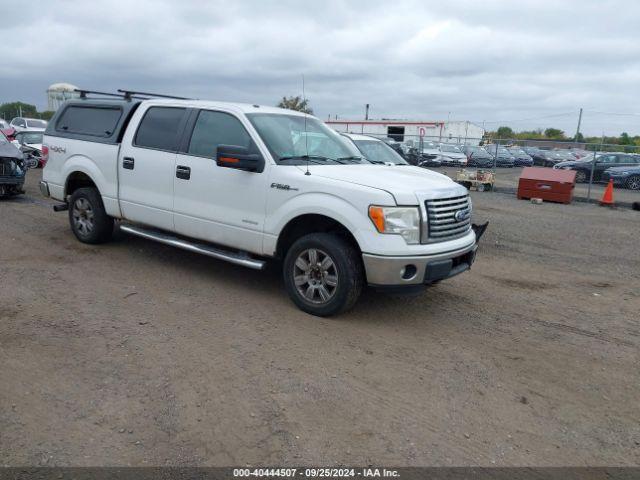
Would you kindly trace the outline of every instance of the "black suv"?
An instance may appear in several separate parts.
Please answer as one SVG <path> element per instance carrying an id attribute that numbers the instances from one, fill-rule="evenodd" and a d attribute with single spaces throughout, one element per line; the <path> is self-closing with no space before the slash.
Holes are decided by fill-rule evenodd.
<path id="1" fill-rule="evenodd" d="M 635 166 L 640 165 L 640 156 L 635 154 L 619 153 L 604 153 L 596 156 L 596 162 L 593 168 L 594 176 L 593 180 L 597 182 L 602 180 L 604 171 L 610 168 L 615 167 Z M 590 177 L 593 163 L 593 154 L 579 160 L 562 162 L 555 165 L 554 168 L 576 170 L 576 183 L 588 182 Z"/>

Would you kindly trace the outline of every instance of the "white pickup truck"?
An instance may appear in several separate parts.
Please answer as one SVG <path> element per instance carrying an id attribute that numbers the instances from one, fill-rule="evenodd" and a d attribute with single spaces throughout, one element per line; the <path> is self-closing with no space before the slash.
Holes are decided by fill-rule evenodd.
<path id="1" fill-rule="evenodd" d="M 121 231 L 256 269 L 264 268 L 268 259 L 281 259 L 285 288 L 295 304 L 304 311 L 319 316 L 335 315 L 353 306 L 365 285 L 398 292 L 413 291 L 470 269 L 476 253 L 476 226 L 471 224 L 472 205 L 466 189 L 440 174 L 406 164 L 381 164 L 369 161 L 349 142 L 313 116 L 282 109 L 255 105 L 176 99 L 139 99 L 129 94 L 120 100 L 85 98 L 66 102 L 51 120 L 44 136 L 43 156 L 46 163 L 40 188 L 43 194 L 61 202 L 54 210 L 68 210 L 71 229 L 80 242 L 96 244 L 110 240 L 116 220 Z"/>

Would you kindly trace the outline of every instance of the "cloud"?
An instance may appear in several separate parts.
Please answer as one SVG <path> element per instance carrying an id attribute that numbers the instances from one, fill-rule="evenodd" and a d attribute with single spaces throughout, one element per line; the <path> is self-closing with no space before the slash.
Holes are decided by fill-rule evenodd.
<path id="1" fill-rule="evenodd" d="M 302 73 L 306 77 L 307 94 L 318 116 L 362 117 L 365 103 L 371 103 L 371 114 L 378 117 L 473 120 L 493 128 L 506 119 L 514 129 L 554 126 L 573 132 L 580 106 L 591 112 L 640 112 L 636 91 L 640 80 L 640 34 L 634 20 L 640 15 L 640 5 L 622 1 L 464 1 L 363 1 L 329 0 L 323 2 L 275 1 L 62 1 L 38 1 L 22 3 L 19 9 L 10 9 L 0 31 L 9 48 L 4 48 L 0 73 L 0 101 L 24 100 L 44 108 L 47 85 L 62 81 L 102 91 L 125 87 L 212 99 L 273 104 L 283 95 L 300 94 Z M 585 114 L 583 131 L 587 133 L 640 133 L 639 117 Z"/>

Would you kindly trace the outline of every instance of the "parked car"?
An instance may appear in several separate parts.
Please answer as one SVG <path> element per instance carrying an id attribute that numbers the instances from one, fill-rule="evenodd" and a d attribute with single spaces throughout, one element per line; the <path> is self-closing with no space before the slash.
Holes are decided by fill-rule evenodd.
<path id="1" fill-rule="evenodd" d="M 495 145 L 488 145 L 484 148 L 494 159 L 495 166 L 500 167 L 506 167 L 510 168 L 514 167 L 515 163 L 515 157 L 504 147 L 500 146 L 496 147 Z"/>
<path id="2" fill-rule="evenodd" d="M 442 165 L 441 154 L 437 143 L 430 141 L 421 141 L 423 142 L 418 142 L 415 148 L 418 156 L 418 166 L 437 167 Z"/>
<path id="3" fill-rule="evenodd" d="M 557 164 L 561 162 L 571 161 L 575 161 L 575 157 L 570 153 L 566 151 L 558 150 L 540 150 L 536 155 L 532 155 L 535 165 L 538 165 L 546 167 L 552 167 Z"/>
<path id="4" fill-rule="evenodd" d="M 528 154 L 527 154 L 525 150 L 520 147 L 515 146 L 507 149 L 511 154 L 515 158 L 514 163 L 515 166 L 533 166 L 533 158 Z"/>
<path id="5" fill-rule="evenodd" d="M 0 197 L 7 197 L 19 194 L 24 193 L 22 188 L 24 183 L 26 171 L 27 170 L 22 152 L 6 138 L 4 134 L 0 133 Z"/>
<path id="6" fill-rule="evenodd" d="M 404 144 L 401 142 L 399 142 L 387 137 L 378 138 L 385 143 L 404 159 L 406 159 L 406 155 L 405 148 Z"/>
<path id="7" fill-rule="evenodd" d="M 13 142 L 26 156 L 35 159 L 36 167 L 40 168 L 44 166 L 44 161 L 42 157 L 42 152 L 43 132 L 22 131 L 15 134 L 15 138 Z"/>
<path id="8" fill-rule="evenodd" d="M 8 122 L 3 119 L 0 119 L 0 130 L 2 130 L 9 129 L 10 127 Z"/>
<path id="9" fill-rule="evenodd" d="M 543 150 L 537 147 L 526 146 L 521 148 L 532 158 L 534 165 L 539 165 L 541 166 L 545 164 L 547 158 L 546 154 L 547 150 Z"/>
<path id="10" fill-rule="evenodd" d="M 374 164 L 362 158 L 361 153 L 317 118 L 300 112 L 264 106 L 191 100 L 165 99 L 96 100 L 90 98 L 67 101 L 55 114 L 45 132 L 43 154 L 47 159 L 40 188 L 43 194 L 61 202 L 56 210 L 68 210 L 71 230 L 80 242 L 95 244 L 110 240 L 116 218 L 121 231 L 255 269 L 263 269 L 269 259 L 282 258 L 284 286 L 292 301 L 304 312 L 321 316 L 336 314 L 353 306 L 366 284 L 382 289 L 413 292 L 468 270 L 474 261 L 478 238 L 471 223 L 472 206 L 467 190 L 444 175 L 414 166 Z M 318 136 L 308 143 L 309 134 Z M 485 226 L 477 227 L 480 236 Z"/>
<path id="11" fill-rule="evenodd" d="M 443 165 L 460 166 L 466 166 L 468 162 L 466 155 L 463 153 L 457 145 L 442 143 L 438 145 L 438 149 L 440 153 L 440 160 Z"/>
<path id="12" fill-rule="evenodd" d="M 570 151 L 570 152 L 576 159 L 580 159 L 592 154 L 593 153 L 586 150 L 578 148 L 572 148 L 568 150 Z"/>
<path id="13" fill-rule="evenodd" d="M 576 171 L 576 183 L 588 182 L 590 178 L 592 168 L 593 166 L 593 181 L 597 182 L 601 181 L 604 171 L 612 167 L 628 167 L 635 166 L 640 164 L 640 155 L 621 153 L 605 153 L 596 156 L 595 167 L 593 164 L 593 156 L 584 158 L 580 160 L 568 161 L 561 162 L 555 165 L 554 168 L 568 169 Z"/>
<path id="14" fill-rule="evenodd" d="M 351 142 L 368 161 L 375 164 L 400 165 L 409 165 L 391 146 L 381 139 L 374 137 L 365 135 L 342 133 L 341 135 Z"/>
<path id="15" fill-rule="evenodd" d="M 607 182 L 612 179 L 614 185 L 624 187 L 633 190 L 640 190 L 640 164 L 635 166 L 613 167 L 609 168 L 602 173 L 602 181 Z"/>
<path id="16" fill-rule="evenodd" d="M 463 152 L 467 158 L 467 165 L 476 167 L 487 168 L 493 167 L 493 158 L 484 148 L 477 146 L 466 145 L 463 150 Z"/>
<path id="17" fill-rule="evenodd" d="M 11 120 L 10 126 L 14 128 L 17 132 L 24 131 L 35 131 L 44 132 L 47 126 L 47 122 L 45 120 L 21 117 L 17 117 Z"/>

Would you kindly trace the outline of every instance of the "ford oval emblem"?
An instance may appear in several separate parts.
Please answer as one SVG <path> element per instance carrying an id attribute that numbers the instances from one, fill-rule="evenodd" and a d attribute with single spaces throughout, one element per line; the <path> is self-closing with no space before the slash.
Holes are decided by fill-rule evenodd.
<path id="1" fill-rule="evenodd" d="M 465 210 L 460 210 L 455 213 L 454 218 L 457 222 L 461 222 L 467 220 L 470 216 L 471 214 L 470 209 L 463 209 Z"/>

